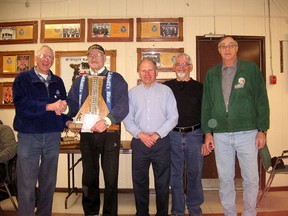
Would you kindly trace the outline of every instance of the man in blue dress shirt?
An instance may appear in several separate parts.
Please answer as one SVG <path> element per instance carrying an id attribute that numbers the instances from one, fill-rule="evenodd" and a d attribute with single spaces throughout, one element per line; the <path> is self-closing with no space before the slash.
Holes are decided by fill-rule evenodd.
<path id="1" fill-rule="evenodd" d="M 171 89 L 164 85 L 156 82 L 156 78 L 158 74 L 156 63 L 151 59 L 145 57 L 140 63 L 137 69 L 142 83 L 129 91 L 129 114 L 124 120 L 125 128 L 130 132 L 133 137 L 131 144 L 132 150 L 132 172 L 133 186 L 136 204 L 136 215 L 149 215 L 149 169 L 151 162 L 152 164 L 155 182 L 157 215 L 168 215 L 169 191 L 170 169 L 171 165 L 170 156 L 170 142 L 168 134 L 177 124 L 178 120 L 178 112 L 175 98 Z"/>

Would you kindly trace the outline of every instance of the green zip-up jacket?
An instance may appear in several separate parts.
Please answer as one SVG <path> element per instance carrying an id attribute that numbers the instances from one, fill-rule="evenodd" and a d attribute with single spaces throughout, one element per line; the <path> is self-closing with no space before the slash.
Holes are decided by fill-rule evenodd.
<path id="1" fill-rule="evenodd" d="M 218 133 L 227 132 L 233 132 L 246 131 L 255 129 L 262 130 L 267 130 L 269 127 L 269 105 L 266 88 L 264 81 L 258 66 L 254 63 L 245 61 L 237 60 L 237 70 L 234 79 L 228 107 L 227 111 L 224 101 L 222 90 L 222 63 L 209 69 L 205 78 L 203 93 L 201 117 L 201 126 L 204 134 L 214 132 Z"/>

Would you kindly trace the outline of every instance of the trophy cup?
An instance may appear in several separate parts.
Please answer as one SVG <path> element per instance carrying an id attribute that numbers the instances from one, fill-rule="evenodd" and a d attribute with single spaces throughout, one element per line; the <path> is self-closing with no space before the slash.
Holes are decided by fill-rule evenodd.
<path id="1" fill-rule="evenodd" d="M 69 124 L 69 129 L 76 130 L 80 130 L 81 128 L 81 132 L 92 132 L 91 129 L 95 123 L 108 115 L 109 111 L 109 110 L 102 96 L 102 92 L 103 80 L 107 77 L 103 76 L 88 76 L 88 96 L 75 117 L 74 116 L 73 122 Z M 106 130 L 108 131 L 112 131 L 119 130 L 119 125 L 112 125 Z"/>

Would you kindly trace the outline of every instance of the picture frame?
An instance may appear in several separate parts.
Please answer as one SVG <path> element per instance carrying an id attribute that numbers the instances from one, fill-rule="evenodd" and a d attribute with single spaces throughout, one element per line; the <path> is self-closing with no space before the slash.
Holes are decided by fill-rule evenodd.
<path id="1" fill-rule="evenodd" d="M 38 21 L 24 21 L 20 22 L 10 22 L 0 23 L 0 43 L 1 45 L 8 44 L 22 44 L 37 43 L 38 37 Z"/>
<path id="2" fill-rule="evenodd" d="M 138 18 L 136 19 L 137 25 L 137 34 L 136 41 L 138 42 L 153 41 L 151 42 L 173 41 L 183 41 L 183 19 L 184 18 L 181 17 L 177 18 Z"/>
<path id="3" fill-rule="evenodd" d="M 55 54 L 55 73 L 63 79 L 66 86 L 69 87 L 71 86 L 73 82 L 77 77 L 83 73 L 87 73 L 89 69 L 89 66 L 87 62 L 87 56 L 86 51 L 56 51 Z M 106 60 L 105 65 L 107 69 L 112 71 L 116 71 L 116 64 L 117 50 L 105 50 Z"/>
<path id="4" fill-rule="evenodd" d="M 85 40 L 85 19 L 72 19 L 68 20 L 41 20 L 41 31 L 40 42 L 43 43 L 53 43 L 74 42 L 84 42 Z"/>
<path id="5" fill-rule="evenodd" d="M 142 59 L 146 57 L 148 57 L 154 59 L 157 64 L 158 70 L 158 71 L 162 72 L 166 72 L 173 71 L 173 59 L 176 55 L 184 52 L 184 48 L 137 48 L 137 59 L 138 65 Z"/>
<path id="6" fill-rule="evenodd" d="M 88 19 L 88 26 L 87 41 L 90 42 L 128 42 L 133 41 L 133 33 L 134 31 L 133 27 L 134 21 L 133 23 L 133 18 L 129 18 L 127 19 Z"/>
<path id="7" fill-rule="evenodd" d="M 0 108 L 5 109 L 10 109 L 15 107 L 13 101 L 13 89 L 12 91 L 13 82 L 1 82 L 0 85 L 0 98 L 1 102 L 0 104 Z"/>
<path id="8" fill-rule="evenodd" d="M 15 77 L 20 73 L 26 71 L 30 69 L 34 66 L 34 56 L 35 58 L 34 50 L 30 50 L 26 51 L 8 51 L 0 52 L 0 77 L 6 78 L 10 78 Z"/>
<path id="9" fill-rule="evenodd" d="M 159 78 L 161 79 L 157 79 L 155 80 L 159 83 L 163 83 L 162 84 L 167 81 L 173 79 L 171 78 Z M 142 83 L 141 79 L 137 79 L 137 85 L 141 84 Z"/>

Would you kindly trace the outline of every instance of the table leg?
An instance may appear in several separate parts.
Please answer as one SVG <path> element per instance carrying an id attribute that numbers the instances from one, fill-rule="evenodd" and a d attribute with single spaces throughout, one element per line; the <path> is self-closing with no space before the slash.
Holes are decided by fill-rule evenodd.
<path id="1" fill-rule="evenodd" d="M 74 155 L 73 153 L 69 153 L 67 154 L 68 170 L 68 194 L 65 199 L 65 209 L 69 208 L 68 207 L 68 199 L 71 195 L 71 194 L 75 192 L 77 196 L 78 192 L 78 188 L 76 187 L 75 186 L 75 171 L 74 169 L 77 165 L 82 159 L 83 158 L 78 159 L 76 163 L 75 164 Z M 72 183 L 72 189 L 71 186 L 71 181 Z M 71 178 L 72 175 L 72 180 Z"/>

